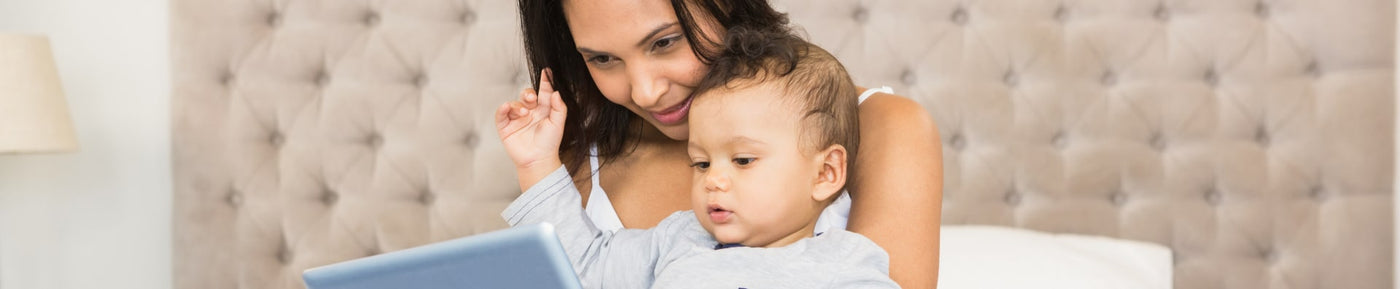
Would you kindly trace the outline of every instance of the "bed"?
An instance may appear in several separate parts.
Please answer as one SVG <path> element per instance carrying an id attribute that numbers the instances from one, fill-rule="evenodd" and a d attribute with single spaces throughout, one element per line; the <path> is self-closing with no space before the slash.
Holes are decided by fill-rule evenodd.
<path id="1" fill-rule="evenodd" d="M 944 229 L 989 226 L 1057 236 L 1090 236 L 1165 247 L 1172 288 L 1394 288 L 1393 236 L 1395 1 L 1378 0 L 1125 0 L 1121 1 L 891 0 L 786 1 L 775 3 L 818 44 L 836 53 L 862 86 L 888 86 L 923 105 L 937 120 L 944 148 Z M 486 0 L 271 0 L 249 1 L 172 0 L 174 235 L 174 288 L 303 288 L 299 273 L 307 268 L 504 228 L 498 213 L 520 192 L 492 125 L 492 110 L 528 85 L 514 1 Z M 973 250 L 944 244 L 944 260 Z M 966 268 L 945 262 L 945 274 Z M 1015 279 L 1015 272 L 981 272 Z"/>

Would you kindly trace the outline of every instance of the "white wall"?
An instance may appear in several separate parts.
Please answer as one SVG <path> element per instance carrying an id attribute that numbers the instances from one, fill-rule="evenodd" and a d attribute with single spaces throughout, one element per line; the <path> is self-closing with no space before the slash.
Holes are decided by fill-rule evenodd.
<path id="1" fill-rule="evenodd" d="M 171 182 L 169 138 L 169 105 L 168 0 L 111 1 L 107 0 L 0 0 L 0 31 L 49 35 L 82 148 L 76 153 L 53 155 L 0 155 L 0 289 L 91 288 L 123 288 L 158 289 L 171 287 Z"/>

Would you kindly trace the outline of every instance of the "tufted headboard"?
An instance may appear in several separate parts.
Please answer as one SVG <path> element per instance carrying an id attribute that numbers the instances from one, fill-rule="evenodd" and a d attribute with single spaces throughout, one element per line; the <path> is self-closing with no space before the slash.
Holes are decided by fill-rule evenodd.
<path id="1" fill-rule="evenodd" d="M 843 0 L 787 1 L 776 3 L 819 44 L 837 54 L 862 86 L 887 85 L 922 104 L 937 120 L 944 145 L 944 224 L 988 224 L 1150 241 L 1173 248 L 1177 288 L 1392 288 L 1395 8 L 1392 0 Z M 494 108 L 528 85 L 514 1 L 494 0 L 172 0 L 174 164 L 174 283 L 176 288 L 301 288 L 300 272 L 306 268 L 504 228 L 498 214 L 520 191 L 492 127 Z"/>

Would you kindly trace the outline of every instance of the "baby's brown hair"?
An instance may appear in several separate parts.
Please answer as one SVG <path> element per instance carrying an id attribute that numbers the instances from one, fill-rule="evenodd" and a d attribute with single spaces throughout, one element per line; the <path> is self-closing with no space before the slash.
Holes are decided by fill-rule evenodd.
<path id="1" fill-rule="evenodd" d="M 729 31 L 724 43 L 725 47 L 711 65 L 711 71 L 699 82 L 693 94 L 698 97 L 715 89 L 736 89 L 763 83 L 776 84 L 789 102 L 800 106 L 804 124 L 799 141 L 807 152 L 816 152 L 838 143 L 845 148 L 848 166 L 855 158 L 859 142 L 858 93 L 843 65 L 832 55 L 823 49 L 800 38 L 786 29 L 767 31 L 735 27 Z"/>

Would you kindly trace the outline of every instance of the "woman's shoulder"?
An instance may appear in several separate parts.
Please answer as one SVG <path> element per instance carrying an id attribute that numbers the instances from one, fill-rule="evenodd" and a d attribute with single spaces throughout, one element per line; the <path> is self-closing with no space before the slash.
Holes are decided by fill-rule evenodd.
<path id="1" fill-rule="evenodd" d="M 862 130 L 887 130 L 899 132 L 936 132 L 937 128 L 933 118 L 923 105 L 909 98 L 894 94 L 880 92 L 872 95 L 860 105 L 859 114 Z"/>

